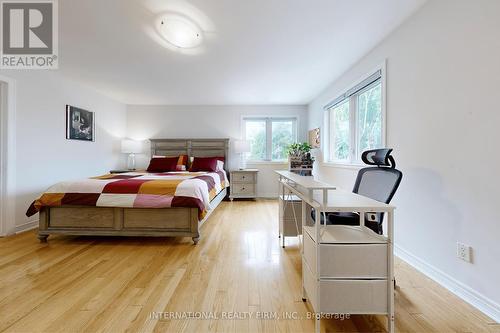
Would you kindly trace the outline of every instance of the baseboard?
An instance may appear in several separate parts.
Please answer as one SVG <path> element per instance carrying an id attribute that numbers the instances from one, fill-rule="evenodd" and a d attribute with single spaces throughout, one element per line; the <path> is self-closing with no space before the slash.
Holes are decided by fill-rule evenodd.
<path id="1" fill-rule="evenodd" d="M 416 256 L 396 245 L 394 254 L 412 266 L 425 275 L 438 283 L 457 296 L 482 312 L 494 320 L 495 322 L 500 323 L 500 305 L 492 300 L 481 294 L 459 281 L 435 267 L 425 262 Z"/>
<path id="2" fill-rule="evenodd" d="M 15 232 L 16 234 L 19 233 L 33 229 L 38 227 L 39 223 L 38 219 L 33 221 L 30 221 L 20 225 L 17 225 L 15 228 Z"/>

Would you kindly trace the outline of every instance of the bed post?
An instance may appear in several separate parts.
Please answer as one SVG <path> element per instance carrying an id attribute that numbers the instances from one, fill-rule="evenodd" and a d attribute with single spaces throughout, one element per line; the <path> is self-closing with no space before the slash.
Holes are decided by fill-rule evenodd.
<path id="1" fill-rule="evenodd" d="M 197 244 L 200 238 L 199 229 L 198 213 L 198 208 L 191 208 L 190 211 L 191 212 L 190 217 L 190 230 L 193 235 L 192 238 L 194 245 L 198 245 Z"/>
<path id="2" fill-rule="evenodd" d="M 39 213 L 39 225 L 38 236 L 37 236 L 41 243 L 46 243 L 49 235 L 42 232 L 48 229 L 48 212 L 47 212 L 49 208 L 42 208 Z"/>

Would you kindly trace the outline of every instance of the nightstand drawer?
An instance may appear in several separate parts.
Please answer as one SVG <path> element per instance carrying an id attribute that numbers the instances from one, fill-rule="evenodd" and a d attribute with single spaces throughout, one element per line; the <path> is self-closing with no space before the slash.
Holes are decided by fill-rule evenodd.
<path id="1" fill-rule="evenodd" d="M 255 195 L 255 185 L 253 184 L 238 184 L 232 183 L 231 187 L 231 194 L 238 195 Z"/>
<path id="2" fill-rule="evenodd" d="M 255 175 L 254 173 L 244 172 L 233 172 L 231 173 L 232 177 L 231 181 L 233 182 L 244 183 L 255 183 Z"/>

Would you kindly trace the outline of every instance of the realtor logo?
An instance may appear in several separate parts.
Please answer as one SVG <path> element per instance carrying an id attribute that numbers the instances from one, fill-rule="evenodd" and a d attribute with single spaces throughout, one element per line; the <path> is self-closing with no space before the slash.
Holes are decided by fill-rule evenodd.
<path id="1" fill-rule="evenodd" d="M 58 57 L 57 10 L 57 4 L 56 0 L 24 1 L 7 1 L 5 0 L 0 2 L 1 6 L 1 12 L 0 16 L 2 21 L 1 26 L 1 58 L 0 67 L 4 69 L 57 69 L 58 65 Z"/>

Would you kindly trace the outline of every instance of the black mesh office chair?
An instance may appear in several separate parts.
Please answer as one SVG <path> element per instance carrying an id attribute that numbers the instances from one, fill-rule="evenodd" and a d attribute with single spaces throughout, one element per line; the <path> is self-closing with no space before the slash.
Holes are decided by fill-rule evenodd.
<path id="1" fill-rule="evenodd" d="M 361 169 L 358 173 L 353 192 L 384 203 L 389 203 L 394 195 L 402 179 L 402 172 L 396 169 L 396 164 L 394 158 L 390 155 L 393 149 L 385 148 L 381 149 L 368 150 L 362 153 L 362 159 L 364 163 L 375 166 Z M 359 225 L 359 214 L 355 213 L 327 213 L 327 224 L 332 225 Z M 378 234 L 382 234 L 383 213 L 367 213 L 365 216 L 365 226 L 371 229 Z M 324 223 L 322 215 L 320 223 Z"/>

